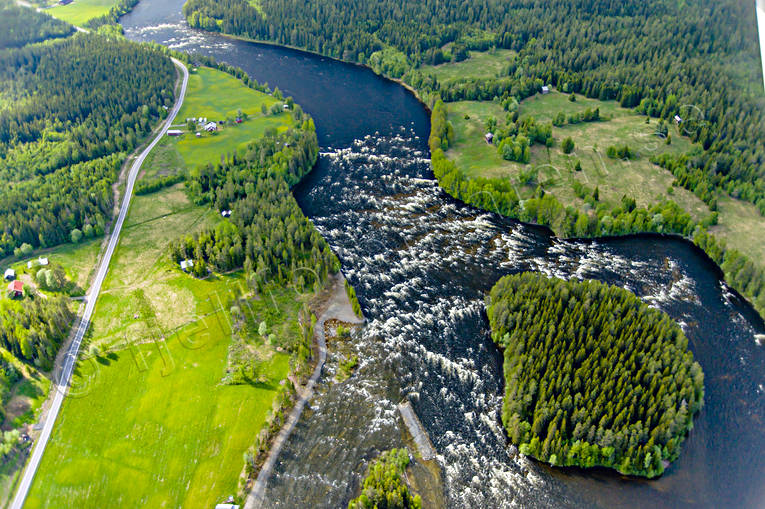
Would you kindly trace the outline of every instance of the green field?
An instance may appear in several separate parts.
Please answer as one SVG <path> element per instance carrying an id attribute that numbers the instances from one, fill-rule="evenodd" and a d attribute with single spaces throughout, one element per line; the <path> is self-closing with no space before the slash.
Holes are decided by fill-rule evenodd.
<path id="1" fill-rule="evenodd" d="M 6 264 L 15 269 L 18 274 L 27 274 L 32 278 L 40 268 L 36 263 L 39 257 L 47 257 L 50 263 L 61 265 L 66 272 L 68 278 L 83 289 L 87 289 L 89 279 L 96 267 L 96 262 L 99 256 L 100 248 L 104 238 L 101 236 L 83 240 L 78 244 L 64 244 L 48 249 L 37 250 L 30 256 L 17 261 L 13 258 L 9 258 L 0 262 L 0 266 L 7 268 Z M 31 261 L 36 265 L 31 269 L 27 268 L 27 261 Z"/>
<path id="2" fill-rule="evenodd" d="M 165 247 L 172 240 L 222 221 L 217 212 L 190 203 L 181 183 L 158 192 L 134 198 L 95 311 L 88 337 L 73 383 L 72 395 L 66 399 L 25 507 L 211 507 L 236 492 L 245 452 L 252 445 L 269 414 L 279 387 L 289 371 L 289 355 L 280 348 L 293 343 L 299 332 L 295 320 L 302 302 L 293 291 L 275 288 L 268 299 L 251 299 L 245 324 L 266 321 L 274 342 L 240 332 L 246 339 L 237 345 L 253 352 L 261 361 L 260 381 L 241 385 L 229 385 L 222 382 L 227 373 L 235 329 L 231 301 L 236 294 L 248 291 L 240 272 L 213 275 L 202 281 L 183 272 L 171 260 Z M 242 125 L 212 137 L 219 145 L 203 145 L 204 161 L 217 160 L 213 146 L 236 146 L 276 123 L 287 125 L 288 114 L 262 118 L 258 101 L 276 101 L 246 88 L 219 72 L 202 69 L 191 81 L 184 110 L 181 116 L 208 116 L 241 108 L 256 113 Z M 176 149 L 181 154 L 196 153 L 179 145 Z M 149 161 L 146 175 L 158 173 Z M 193 138 L 188 145 L 209 141 Z"/>
<path id="3" fill-rule="evenodd" d="M 439 82 L 445 82 L 451 80 L 462 78 L 491 78 L 498 77 L 504 65 L 516 55 L 515 51 L 504 49 L 495 49 L 495 50 L 484 52 L 471 52 L 470 58 L 461 62 L 452 62 L 441 64 L 437 66 L 424 65 L 419 69 L 425 74 L 431 74 L 437 78 Z"/>
<path id="4" fill-rule="evenodd" d="M 749 255 L 752 259 L 759 262 L 760 266 L 765 266 L 765 238 L 762 234 L 765 221 L 756 208 L 750 203 L 734 199 L 728 196 L 722 196 L 718 199 L 719 219 L 719 225 L 712 228 L 711 232 L 726 241 L 727 245 Z"/>
<path id="5" fill-rule="evenodd" d="M 187 132 L 180 137 L 166 137 L 148 158 L 145 173 L 146 177 L 172 175 L 184 166 L 190 169 L 204 164 L 220 162 L 221 155 L 236 153 L 242 154 L 250 141 L 261 136 L 269 127 L 281 131 L 292 125 L 292 116 L 287 112 L 262 115 L 261 104 L 269 108 L 282 102 L 267 94 L 242 86 L 236 78 L 219 71 L 203 67 L 190 72 L 187 97 L 173 127 Z M 193 133 L 186 130 L 185 118 L 206 118 L 210 121 L 225 121 L 218 132 L 209 134 L 197 128 Z M 248 117 L 240 124 L 234 123 L 239 109 Z M 197 131 L 201 131 L 201 137 L 194 136 Z M 224 94 L 217 93 L 224 90 Z"/>
<path id="6" fill-rule="evenodd" d="M 649 157 L 665 152 L 679 153 L 691 150 L 691 143 L 671 126 L 672 144 L 667 146 L 656 134 L 656 119 L 646 125 L 645 118 L 619 106 L 614 102 L 599 101 L 578 96 L 576 102 L 570 102 L 567 95 L 553 91 L 547 95 L 537 95 L 521 102 L 519 113 L 521 118 L 532 116 L 542 122 L 550 122 L 560 111 L 568 115 L 590 109 L 600 108 L 602 121 L 553 127 L 554 146 L 549 149 L 538 144 L 532 146 L 530 164 L 522 164 L 505 160 L 497 153 L 497 147 L 484 142 L 486 120 L 492 116 L 502 125 L 507 114 L 497 102 L 462 101 L 448 104 L 449 119 L 454 126 L 455 140 L 447 154 L 468 176 L 508 178 L 516 184 L 516 188 L 523 199 L 531 196 L 537 184 L 541 184 L 545 190 L 554 194 L 565 205 L 584 206 L 584 201 L 576 196 L 572 188 L 573 182 L 578 182 L 592 190 L 598 186 L 601 202 L 616 204 L 624 194 L 634 197 L 639 205 L 647 206 L 668 199 L 674 200 L 699 220 L 709 214 L 709 208 L 690 192 L 681 188 L 671 187 L 674 177 L 667 171 L 651 163 Z M 626 143 L 640 154 L 638 158 L 625 161 L 610 159 L 606 156 L 606 148 L 611 145 L 621 145 Z M 534 169 L 539 175 L 527 187 L 519 184 L 519 174 Z M 575 144 L 574 152 L 565 155 L 561 148 L 561 141 L 570 136 Z M 577 160 L 581 162 L 582 171 L 573 171 Z"/>
<path id="7" fill-rule="evenodd" d="M 74 0 L 72 3 L 65 6 L 55 5 L 45 11 L 57 18 L 70 23 L 76 26 L 82 26 L 90 20 L 105 15 L 117 4 L 117 0 Z"/>

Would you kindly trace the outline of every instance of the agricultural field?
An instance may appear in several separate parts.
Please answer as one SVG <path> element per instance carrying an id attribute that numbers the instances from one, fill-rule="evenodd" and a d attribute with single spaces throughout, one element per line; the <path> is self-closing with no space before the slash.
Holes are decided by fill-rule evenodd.
<path id="1" fill-rule="evenodd" d="M 654 118 L 646 125 L 645 118 L 619 106 L 616 102 L 605 102 L 578 96 L 576 102 L 570 102 L 567 95 L 553 91 L 546 95 L 537 95 L 521 102 L 519 110 L 520 118 L 533 117 L 538 121 L 548 123 L 561 111 L 567 115 L 600 108 L 601 121 L 553 127 L 554 146 L 549 148 L 536 144 L 531 146 L 531 159 L 528 165 L 505 160 L 497 153 L 497 147 L 484 141 L 487 119 L 492 116 L 502 125 L 508 113 L 497 102 L 462 101 L 448 104 L 449 120 L 454 126 L 455 140 L 447 154 L 467 175 L 475 177 L 505 177 L 516 183 L 516 188 L 522 198 L 530 197 L 537 185 L 541 183 L 545 190 L 552 193 L 565 205 L 582 206 L 585 202 L 574 194 L 573 185 L 578 182 L 591 190 L 598 186 L 600 200 L 609 203 L 617 203 L 624 194 L 633 196 L 639 205 L 646 206 L 668 199 L 674 200 L 699 220 L 709 214 L 709 208 L 689 191 L 672 185 L 674 178 L 669 172 L 651 163 L 649 157 L 663 152 L 682 153 L 691 149 L 691 142 L 679 134 L 674 126 L 669 126 L 672 145 L 666 145 L 664 139 L 656 135 L 657 122 Z M 639 156 L 629 160 L 610 159 L 606 155 L 607 146 L 628 144 Z M 561 148 L 562 141 L 569 136 L 574 142 L 574 151 L 566 155 Z M 577 160 L 581 166 L 581 171 L 574 171 Z M 536 178 L 527 178 L 529 172 L 536 173 Z M 528 185 L 521 185 L 522 180 L 528 181 Z"/>
<path id="2" fill-rule="evenodd" d="M 146 177 L 173 175 L 183 167 L 191 169 L 200 165 L 220 162 L 221 155 L 243 152 L 249 142 L 260 136 L 269 128 L 285 130 L 293 123 L 290 113 L 262 114 L 262 104 L 268 110 L 280 102 L 270 95 L 242 86 L 236 78 L 217 70 L 203 67 L 190 71 L 187 97 L 173 128 L 184 130 L 185 134 L 179 137 L 166 137 L 149 156 L 144 172 Z M 216 133 L 207 133 L 198 126 L 194 131 L 188 131 L 185 119 L 202 117 L 212 121 L 225 121 Z M 239 109 L 247 116 L 240 125 L 235 122 Z M 195 132 L 200 132 L 201 137 L 196 137 Z"/>
<path id="3" fill-rule="evenodd" d="M 26 507 L 211 507 L 237 492 L 244 455 L 271 414 L 275 398 L 290 369 L 289 347 L 301 333 L 295 321 L 303 302 L 293 290 L 275 286 L 266 298 L 251 298 L 245 311 L 232 305 L 233 298 L 250 292 L 240 270 L 199 279 L 184 272 L 172 261 L 166 249 L 170 241 L 224 221 L 216 211 L 190 203 L 181 183 L 154 193 L 135 196 L 97 306 L 72 385 L 71 396 L 66 399 L 26 503 Z M 289 114 L 261 115 L 260 102 L 272 103 L 276 100 L 249 89 L 220 72 L 202 68 L 191 77 L 185 105 L 179 116 L 225 116 L 239 108 L 253 114 L 242 124 L 206 138 L 173 139 L 159 155 L 146 163 L 146 176 L 159 174 L 155 165 L 175 149 L 173 167 L 185 162 L 185 169 L 191 169 L 190 154 L 198 154 L 193 163 L 218 161 L 220 146 L 236 149 L 269 127 L 287 126 Z M 257 378 L 234 384 L 229 383 L 235 344 L 258 359 Z M 249 333 L 264 321 L 268 336 Z M 213 87 L 229 87 L 223 95 Z"/>
<path id="4" fill-rule="evenodd" d="M 75 0 L 67 5 L 57 5 L 57 1 L 53 6 L 45 11 L 57 18 L 70 23 L 76 26 L 82 26 L 92 19 L 105 15 L 117 4 L 117 0 Z"/>
<path id="5" fill-rule="evenodd" d="M 424 65 L 420 67 L 420 71 L 426 75 L 430 74 L 436 77 L 440 83 L 461 78 L 491 78 L 498 77 L 504 65 L 514 58 L 516 54 L 513 50 L 503 49 L 494 49 L 484 52 L 471 52 L 469 59 L 459 62 L 450 62 L 441 64 L 436 66 Z"/>
<path id="6" fill-rule="evenodd" d="M 209 209 L 192 206 L 178 186 L 147 196 L 136 197 L 94 316 L 89 349 L 81 361 L 73 384 L 73 396 L 66 399 L 26 507 L 52 507 L 51 503 L 77 507 L 96 507 L 117 502 L 122 506 L 212 506 L 234 492 L 243 466 L 242 456 L 265 421 L 279 384 L 287 375 L 290 355 L 278 352 L 274 346 L 259 343 L 266 381 L 257 384 L 223 385 L 232 333 L 227 302 L 241 286 L 241 274 L 215 275 L 205 280 L 196 279 L 174 266 L 163 250 L 167 240 L 182 232 L 194 231 L 219 219 Z M 270 316 L 269 326 L 290 322 L 288 315 L 296 314 L 295 296 L 275 292 L 275 302 L 255 302 L 252 311 L 258 317 Z M 272 327 L 279 336 L 293 331 Z"/>

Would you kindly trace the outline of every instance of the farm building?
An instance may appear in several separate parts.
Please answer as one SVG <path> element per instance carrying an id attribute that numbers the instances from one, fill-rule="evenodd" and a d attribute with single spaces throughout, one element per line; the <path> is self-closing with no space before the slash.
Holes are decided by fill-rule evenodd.
<path id="1" fill-rule="evenodd" d="M 9 284 L 8 289 L 8 293 L 10 297 L 14 298 L 23 296 L 23 286 L 24 288 L 23 282 L 19 280 L 15 280 Z"/>
<path id="2" fill-rule="evenodd" d="M 189 259 L 185 259 L 187 260 L 183 260 L 180 262 L 180 266 L 183 271 L 189 271 L 192 267 L 193 269 L 193 260 Z"/>
<path id="3" fill-rule="evenodd" d="M 184 131 L 176 129 L 172 129 L 167 131 L 167 135 L 170 136 L 180 136 L 184 133 L 182 132 Z"/>
<path id="4" fill-rule="evenodd" d="M 549 86 L 546 86 L 546 85 L 541 88 L 541 93 L 544 95 L 549 93 L 550 91 L 550 90 Z"/>
<path id="5" fill-rule="evenodd" d="M 49 262 L 48 258 L 44 257 L 39 257 L 38 260 L 31 260 L 27 262 L 27 268 L 30 269 L 34 267 L 35 266 L 46 266 L 50 263 Z"/>
<path id="6" fill-rule="evenodd" d="M 214 122 L 210 122 L 205 125 L 204 126 L 204 130 L 208 132 L 213 132 L 217 131 L 217 124 Z"/>
<path id="7" fill-rule="evenodd" d="M 493 133 L 490 132 L 485 134 L 485 139 L 488 144 L 493 144 L 493 140 L 494 136 Z"/>
<path id="8" fill-rule="evenodd" d="M 10 281 L 14 280 L 16 276 L 16 275 L 14 270 L 9 268 L 5 271 L 4 275 L 4 279 Z"/>

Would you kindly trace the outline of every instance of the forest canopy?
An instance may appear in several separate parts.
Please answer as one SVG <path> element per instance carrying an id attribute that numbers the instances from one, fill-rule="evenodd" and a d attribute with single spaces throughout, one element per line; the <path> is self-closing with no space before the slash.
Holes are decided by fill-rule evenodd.
<path id="1" fill-rule="evenodd" d="M 8 48 L 18 48 L 27 44 L 39 42 L 52 38 L 64 37 L 70 35 L 75 31 L 74 27 L 65 22 L 56 19 L 46 14 L 38 12 L 34 9 L 16 5 L 12 0 L 0 0 L 0 50 Z"/>
<path id="2" fill-rule="evenodd" d="M 384 453 L 370 465 L 368 473 L 363 483 L 362 492 L 359 496 L 349 502 L 348 509 L 419 509 L 423 506 L 419 496 L 412 493 L 403 478 L 410 460 L 407 449 L 393 449 Z"/>
<path id="3" fill-rule="evenodd" d="M 175 68 L 169 58 L 157 50 L 120 39 L 112 39 L 92 34 L 78 34 L 63 40 L 0 51 L 0 172 L 0 179 L 8 184 L 0 189 L 0 256 L 10 255 L 25 242 L 33 247 L 48 247 L 69 241 L 72 230 L 82 230 L 88 225 L 101 233 L 114 205 L 113 184 L 126 157 L 152 129 L 174 99 Z"/>
<path id="4" fill-rule="evenodd" d="M 279 133 L 273 129 L 267 130 L 262 137 L 251 142 L 244 154 L 227 156 L 221 164 L 201 166 L 191 171 L 186 183 L 187 191 L 191 199 L 198 204 L 208 203 L 218 210 L 232 210 L 231 218 L 208 230 L 181 238 L 171 244 L 170 255 L 176 263 L 187 258 L 193 260 L 193 271 L 198 277 L 206 276 L 208 267 L 221 272 L 244 268 L 249 282 L 260 290 L 267 282 L 296 283 L 302 290 L 324 282 L 329 274 L 339 271 L 339 263 L 326 242 L 303 214 L 290 192 L 290 186 L 295 184 L 313 168 L 318 156 L 318 143 L 312 118 L 307 117 L 298 126 Z"/>
<path id="5" fill-rule="evenodd" d="M 191 26 L 296 46 L 346 60 L 368 64 L 379 72 L 408 82 L 423 95 L 450 101 L 466 100 L 521 99 L 539 91 L 536 81 L 602 100 L 617 100 L 623 105 L 666 120 L 678 115 L 687 120 L 683 126 L 693 140 L 701 143 L 706 152 L 688 162 L 694 179 L 686 185 L 704 195 L 715 189 L 755 204 L 765 214 L 765 111 L 762 97 L 748 92 L 741 84 L 741 69 L 759 61 L 753 3 L 734 0 L 645 1 L 577 0 L 506 1 L 418 0 L 364 0 L 348 3 L 323 0 L 307 3 L 297 0 L 263 0 L 255 4 L 247 0 L 188 0 L 183 10 Z M 420 66 L 467 58 L 470 50 L 487 50 L 493 47 L 516 50 L 517 56 L 492 78 L 464 76 L 441 83 Z M 760 76 L 749 73 L 746 78 L 761 83 Z"/>
<path id="6" fill-rule="evenodd" d="M 523 273 L 504 277 L 492 288 L 486 302 L 493 339 L 504 352 L 504 374 L 506 383 L 502 419 L 509 437 L 522 453 L 557 466 L 608 467 L 625 474 L 654 477 L 663 473 L 666 462 L 678 458 L 681 443 L 693 425 L 693 416 L 703 407 L 703 371 L 688 349 L 688 342 L 680 327 L 663 312 L 650 308 L 633 294 L 625 290 L 594 281 L 566 281 L 534 273 Z"/>

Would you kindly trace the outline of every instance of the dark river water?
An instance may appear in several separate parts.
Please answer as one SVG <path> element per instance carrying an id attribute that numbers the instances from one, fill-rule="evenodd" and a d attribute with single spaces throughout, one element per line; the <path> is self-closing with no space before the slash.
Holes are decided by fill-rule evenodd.
<path id="1" fill-rule="evenodd" d="M 358 486 L 368 460 L 382 450 L 402 444 L 402 424 L 395 405 L 410 398 L 438 453 L 449 507 L 765 507 L 765 348 L 756 345 L 755 334 L 763 332 L 762 323 L 749 306 L 728 289 L 714 264 L 687 242 L 672 238 L 638 237 L 586 242 L 559 240 L 544 229 L 526 225 L 465 206 L 444 194 L 432 178 L 426 141 L 430 127 L 426 110 L 408 91 L 366 69 L 290 49 L 239 41 L 188 29 L 180 13 L 183 0 L 144 0 L 121 21 L 130 39 L 159 42 L 175 49 L 208 55 L 246 70 L 252 77 L 293 96 L 316 121 L 322 153 L 315 171 L 294 191 L 299 204 L 340 257 L 346 275 L 355 286 L 369 322 L 354 344 L 361 366 L 348 382 L 335 384 L 329 371 L 283 452 L 267 492 L 267 507 L 344 507 Z M 530 269 L 565 278 L 593 278 L 627 288 L 680 322 L 705 373 L 706 402 L 679 458 L 660 479 L 651 481 L 627 479 L 605 470 L 554 469 L 508 453 L 499 413 L 502 391 L 501 356 L 490 340 L 482 298 L 501 275 Z"/>

